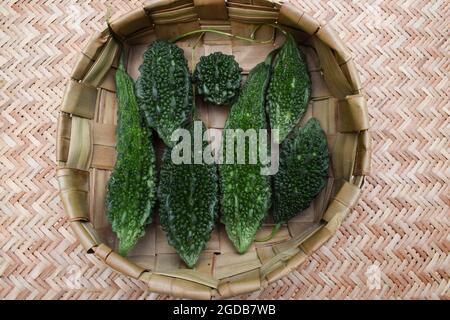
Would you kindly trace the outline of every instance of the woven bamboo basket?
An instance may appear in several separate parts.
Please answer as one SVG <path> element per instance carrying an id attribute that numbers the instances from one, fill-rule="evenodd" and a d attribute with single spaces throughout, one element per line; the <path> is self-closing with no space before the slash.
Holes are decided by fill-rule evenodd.
<path id="1" fill-rule="evenodd" d="M 360 81 L 351 54 L 329 25 L 322 25 L 310 16 L 287 3 L 275 3 L 263 0 L 160 0 L 150 3 L 110 22 L 109 27 L 95 34 L 81 53 L 73 71 L 63 98 L 57 133 L 57 174 L 61 199 L 72 229 L 88 253 L 93 254 L 119 272 L 145 282 L 150 291 L 186 298 L 204 299 L 230 297 L 258 290 L 294 270 L 333 235 L 358 199 L 365 175 L 369 173 L 371 151 L 367 108 Z M 125 44 L 127 71 L 136 80 L 143 53 L 149 43 L 158 38 L 168 39 L 186 32 L 203 28 L 211 28 L 247 38 L 259 26 L 255 40 L 274 39 L 269 43 L 250 43 L 236 38 L 207 33 L 194 48 L 195 37 L 189 37 L 177 43 L 185 52 L 189 62 L 193 55 L 195 63 L 203 55 L 218 51 L 234 55 L 245 75 L 274 48 L 284 43 L 283 35 L 267 24 L 276 23 L 293 34 L 306 56 L 312 82 L 312 98 L 304 122 L 312 116 L 317 117 L 327 134 L 332 165 L 329 171 L 328 183 L 309 208 L 291 220 L 269 242 L 255 242 L 245 254 L 236 253 L 221 224 L 217 225 L 195 269 L 187 269 L 174 250 L 168 243 L 156 217 L 144 236 L 126 259 L 115 252 L 117 242 L 105 214 L 105 201 L 106 185 L 116 157 L 115 146 L 116 106 L 114 74 L 118 64 L 119 48 L 118 38 Z M 197 106 L 200 116 L 208 128 L 216 128 L 219 134 L 224 125 L 229 109 L 206 104 L 197 98 Z M 273 227 L 269 217 L 257 234 L 257 239 L 266 236 Z M 162 143 L 155 141 L 157 152 L 161 153 Z"/>

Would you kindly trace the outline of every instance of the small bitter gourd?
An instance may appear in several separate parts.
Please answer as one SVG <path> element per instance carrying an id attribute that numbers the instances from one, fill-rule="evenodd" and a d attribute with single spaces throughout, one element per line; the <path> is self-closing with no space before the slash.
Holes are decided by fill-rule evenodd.
<path id="1" fill-rule="evenodd" d="M 221 199 L 221 221 L 225 226 L 229 238 L 239 253 L 244 253 L 251 244 L 270 207 L 271 188 L 268 176 L 262 175 L 260 170 L 262 166 L 259 160 L 256 164 L 251 164 L 247 161 L 249 157 L 247 153 L 248 145 L 246 140 L 246 164 L 227 164 L 225 136 L 222 143 L 223 161 L 219 166 Z M 237 101 L 233 106 L 226 122 L 224 133 L 228 129 L 240 129 L 244 130 L 253 129 L 267 129 L 266 117 L 264 110 L 265 94 L 270 76 L 270 59 L 264 61 L 252 69 L 247 80 L 244 85 Z M 236 152 L 236 143 L 234 147 Z"/>
<path id="2" fill-rule="evenodd" d="M 166 233 L 169 244 L 175 248 L 179 255 L 189 268 L 194 267 L 212 232 L 217 214 L 218 201 L 217 197 L 218 185 L 217 167 L 215 163 L 209 165 L 205 164 L 194 164 L 194 152 L 190 153 L 192 157 L 190 164 L 174 164 L 171 158 L 172 149 L 166 148 L 163 157 L 163 163 L 161 168 L 158 195 L 160 205 L 159 212 L 161 226 Z M 193 126 L 190 126 L 191 137 L 195 137 L 192 131 Z M 206 147 L 205 142 L 202 147 Z M 194 146 L 193 140 L 191 146 Z"/>
<path id="3" fill-rule="evenodd" d="M 151 213 L 156 197 L 155 155 L 151 140 L 151 133 L 145 124 L 137 104 L 134 92 L 134 83 L 130 76 L 125 72 L 123 57 L 116 72 L 115 77 L 118 104 L 117 143 L 116 147 L 117 153 L 117 160 L 107 185 L 107 193 L 106 200 L 107 216 L 112 226 L 112 230 L 116 233 L 119 240 L 119 254 L 126 256 L 145 232 L 145 226 L 151 222 Z"/>
<path id="4" fill-rule="evenodd" d="M 219 105 L 230 104 L 238 94 L 242 78 L 241 74 L 242 70 L 232 55 L 227 55 L 220 52 L 216 52 L 209 55 L 201 57 L 199 62 L 196 66 L 193 77 L 198 93 L 203 96 L 204 100 Z"/>
<path id="5" fill-rule="evenodd" d="M 279 168 L 278 172 L 274 177 L 274 207 L 273 213 L 274 221 L 279 224 L 287 222 L 291 218 L 305 209 L 309 207 L 311 202 L 326 184 L 327 178 L 327 172 L 329 164 L 329 156 L 326 136 L 320 125 L 319 121 L 315 118 L 311 118 L 303 127 L 295 129 L 292 134 L 285 140 L 281 146 Z"/>
<path id="6" fill-rule="evenodd" d="M 270 120 L 271 129 L 277 129 L 279 133 L 274 135 L 274 141 L 281 144 L 283 141 L 303 116 L 306 111 L 311 91 L 311 83 L 308 72 L 306 63 L 301 52 L 300 52 L 292 35 L 286 32 L 286 40 L 277 56 L 273 70 L 267 96 L 267 110 Z"/>
<path id="7" fill-rule="evenodd" d="M 136 93 L 139 106 L 144 113 L 148 125 L 156 130 L 158 134 L 167 146 L 172 146 L 176 143 L 170 139 L 173 131 L 186 124 L 193 110 L 193 97 L 192 86 L 187 61 L 181 48 L 174 44 L 163 40 L 155 40 L 148 48 L 144 54 L 143 64 L 139 67 L 140 75 L 136 83 Z"/>

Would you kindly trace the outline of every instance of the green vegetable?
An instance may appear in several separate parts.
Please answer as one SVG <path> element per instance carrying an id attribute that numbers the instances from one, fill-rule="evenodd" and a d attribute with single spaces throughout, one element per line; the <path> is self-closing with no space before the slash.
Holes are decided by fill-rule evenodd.
<path id="1" fill-rule="evenodd" d="M 202 56 L 196 67 L 193 77 L 196 84 L 198 93 L 203 96 L 206 101 L 219 105 L 230 104 L 238 94 L 242 78 L 241 74 L 242 70 L 239 65 L 235 60 L 233 55 L 227 55 L 220 52 L 216 52 L 206 56 Z"/>
<path id="2" fill-rule="evenodd" d="M 274 177 L 274 209 L 273 216 L 276 223 L 284 223 L 297 214 L 309 207 L 310 203 L 326 184 L 329 159 L 326 136 L 317 119 L 311 118 L 304 127 L 294 130 L 293 135 L 287 138 L 281 146 L 279 167 L 279 171 Z"/>
<path id="3" fill-rule="evenodd" d="M 123 56 L 115 76 L 117 91 L 118 107 L 117 142 L 116 148 L 117 152 L 117 160 L 107 186 L 106 206 L 108 219 L 112 225 L 112 230 L 117 234 L 119 241 L 119 254 L 126 256 L 129 251 L 145 233 L 145 226 L 151 222 L 151 212 L 156 198 L 155 163 L 155 155 L 151 140 L 151 133 L 143 122 L 134 94 L 134 82 L 124 70 Z"/>
<path id="4" fill-rule="evenodd" d="M 246 164 L 227 164 L 225 137 L 222 144 L 224 159 L 223 164 L 219 165 L 221 188 L 221 199 L 222 211 L 221 220 L 225 225 L 228 236 L 239 253 L 245 252 L 251 244 L 267 213 L 270 206 L 270 198 L 271 190 L 269 177 L 260 173 L 262 165 L 259 160 L 255 165 L 248 162 L 249 155 L 246 151 Z M 247 80 L 237 101 L 233 106 L 224 129 L 240 129 L 244 130 L 253 129 L 263 129 L 267 128 L 264 108 L 265 94 L 270 76 L 270 57 L 264 62 L 259 64 L 251 71 Z M 235 142 L 234 153 L 236 154 L 237 145 Z M 246 142 L 246 150 L 248 150 L 248 142 Z"/>
<path id="5" fill-rule="evenodd" d="M 194 152 L 192 153 L 191 164 L 174 164 L 171 158 L 172 149 L 166 148 L 163 157 L 163 162 L 160 173 L 160 182 L 158 192 L 160 207 L 159 213 L 161 226 L 167 234 L 169 244 L 174 247 L 182 259 L 190 269 L 194 267 L 206 243 L 209 239 L 214 226 L 215 218 L 217 214 L 217 200 L 218 184 L 217 167 L 214 163 L 210 165 L 193 163 Z M 191 137 L 194 137 L 191 125 Z M 192 141 L 190 148 L 194 145 Z M 203 147 L 207 146 L 204 142 Z"/>
<path id="6" fill-rule="evenodd" d="M 144 54 L 144 59 L 143 63 L 139 68 L 140 72 L 140 76 L 136 84 L 136 92 L 139 106 L 144 113 L 148 125 L 156 130 L 166 145 L 172 146 L 176 143 L 171 141 L 171 136 L 173 131 L 183 126 L 187 121 L 193 109 L 193 99 L 192 86 L 189 72 L 187 62 L 184 56 L 183 50 L 174 44 L 163 40 L 157 40 L 150 45 Z"/>
<path id="7" fill-rule="evenodd" d="M 282 143 L 289 133 L 296 125 L 303 116 L 307 108 L 309 98 L 311 89 L 311 82 L 308 73 L 307 66 L 291 34 L 287 33 L 285 43 L 282 47 L 277 57 L 273 70 L 267 96 L 267 111 L 269 115 L 272 129 L 278 129 L 278 135 L 273 136 L 276 143 Z"/>

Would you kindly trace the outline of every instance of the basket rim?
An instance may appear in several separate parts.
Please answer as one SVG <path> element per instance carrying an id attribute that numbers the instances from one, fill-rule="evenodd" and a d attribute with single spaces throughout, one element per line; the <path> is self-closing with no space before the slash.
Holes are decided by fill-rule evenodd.
<path id="1" fill-rule="evenodd" d="M 302 31 L 314 38 L 314 43 L 318 46 L 323 46 L 334 55 L 334 64 L 323 67 L 326 82 L 338 93 L 334 95 L 340 102 L 339 111 L 346 120 L 339 124 L 339 132 L 351 137 L 355 150 L 353 169 L 348 180 L 343 179 L 341 186 L 324 211 L 323 222 L 314 232 L 300 242 L 297 246 L 300 250 L 276 268 L 257 281 L 258 289 L 253 282 L 247 285 L 245 281 L 209 283 L 205 278 L 194 281 L 182 273 L 177 277 L 145 269 L 119 255 L 101 241 L 89 220 L 89 209 L 84 200 L 89 192 L 89 168 L 95 157 L 93 149 L 93 130 L 90 121 L 96 114 L 89 106 L 96 105 L 98 99 L 97 90 L 101 85 L 108 86 L 103 80 L 107 77 L 111 67 L 117 66 L 116 55 L 120 47 L 114 41 L 113 35 L 125 39 L 140 32 L 147 32 L 165 24 L 204 20 L 205 14 L 215 8 L 215 16 L 223 17 L 224 13 L 228 15 L 228 7 L 225 0 L 202 1 L 198 0 L 189 1 L 159 0 L 132 11 L 110 22 L 106 28 L 96 34 L 81 53 L 64 95 L 57 130 L 57 178 L 59 183 L 61 200 L 73 231 L 87 252 L 94 254 L 115 270 L 126 275 L 144 281 L 152 291 L 177 297 L 201 299 L 225 298 L 251 292 L 262 288 L 286 275 L 299 266 L 311 254 L 331 237 L 341 225 L 345 217 L 359 199 L 366 175 L 369 174 L 371 158 L 371 140 L 369 132 L 369 122 L 366 101 L 353 58 L 343 42 L 329 24 L 322 24 L 308 14 L 290 4 L 262 0 L 257 2 L 272 8 L 277 13 L 276 24 Z M 74 151 L 84 147 L 75 147 L 72 137 L 74 130 L 86 139 L 91 141 L 83 159 Z M 337 79 L 326 75 L 331 71 L 339 71 L 347 82 L 344 87 L 338 83 L 332 83 Z M 233 19 L 247 19 L 249 14 L 262 11 L 254 8 L 250 13 L 244 10 L 241 15 L 233 8 Z M 265 10 L 261 21 L 265 21 L 268 11 Z M 67 160 L 60 155 L 68 153 Z M 159 24 L 154 22 L 153 17 L 158 18 Z"/>

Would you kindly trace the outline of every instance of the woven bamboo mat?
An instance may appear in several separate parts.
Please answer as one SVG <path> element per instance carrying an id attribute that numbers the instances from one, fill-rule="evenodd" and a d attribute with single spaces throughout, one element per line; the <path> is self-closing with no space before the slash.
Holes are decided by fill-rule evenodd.
<path id="1" fill-rule="evenodd" d="M 295 272 L 262 290 L 242 297 L 262 299 L 373 298 L 450 298 L 449 172 L 450 96 L 448 75 L 450 71 L 449 55 L 450 5 L 448 1 L 407 0 L 397 1 L 360 0 L 346 1 L 298 1 L 291 1 L 321 20 L 331 22 L 354 54 L 367 95 L 373 135 L 373 175 L 367 178 L 362 198 L 336 234 Z M 5 0 L 0 5 L 0 299 L 144 299 L 167 298 L 147 292 L 144 284 L 118 274 L 104 265 L 92 255 L 86 255 L 70 230 L 59 200 L 54 170 L 56 119 L 65 86 L 76 57 L 93 31 L 104 25 L 104 17 L 109 5 L 116 16 L 137 7 L 142 1 L 87 1 L 65 0 L 19 1 Z"/>

